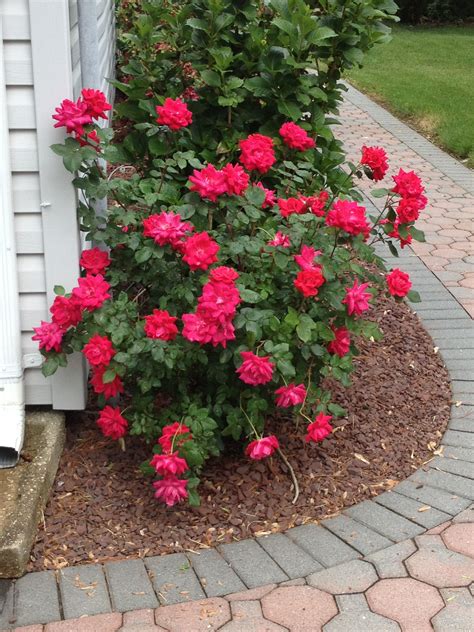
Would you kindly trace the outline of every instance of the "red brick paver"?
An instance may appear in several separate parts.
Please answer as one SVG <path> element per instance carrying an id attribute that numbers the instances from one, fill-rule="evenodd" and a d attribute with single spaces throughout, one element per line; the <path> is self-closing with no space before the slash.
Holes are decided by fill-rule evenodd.
<path id="1" fill-rule="evenodd" d="M 434 588 L 423 583 L 410 578 L 401 578 L 399 579 L 388 579 L 382 580 L 369 589 L 366 595 L 371 610 L 375 612 L 398 622 L 404 632 L 431 632 L 433 628 L 430 623 L 430 619 L 443 608 L 444 603 L 438 591 Z"/>
<path id="2" fill-rule="evenodd" d="M 44 627 L 45 632 L 99 632 L 117 632 L 122 625 L 122 615 L 118 613 L 105 614 L 78 618 L 48 624 Z"/>
<path id="3" fill-rule="evenodd" d="M 442 537 L 447 547 L 453 551 L 455 551 L 464 555 L 474 557 L 474 523 L 461 523 L 459 524 L 455 524 L 451 526 L 443 532 Z"/>
<path id="4" fill-rule="evenodd" d="M 263 613 L 266 618 L 287 628 L 292 632 L 312 632 L 319 629 L 338 613 L 334 598 L 330 595 L 317 589 L 306 586 L 278 588 L 267 595 L 262 600 Z"/>
<path id="5" fill-rule="evenodd" d="M 155 612 L 155 620 L 157 624 L 172 632 L 205 632 L 217 630 L 231 619 L 229 603 L 224 598 L 212 598 L 192 602 L 173 605 L 158 608 Z"/>

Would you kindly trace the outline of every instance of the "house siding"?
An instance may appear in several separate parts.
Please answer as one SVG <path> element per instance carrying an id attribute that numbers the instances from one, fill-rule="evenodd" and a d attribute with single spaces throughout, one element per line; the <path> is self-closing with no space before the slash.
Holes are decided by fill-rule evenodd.
<path id="1" fill-rule="evenodd" d="M 0 14 L 2 18 L 2 42 L 4 58 L 11 169 L 12 207 L 14 216 L 23 354 L 37 353 L 37 345 L 31 339 L 33 327 L 49 317 L 48 305 L 50 301 L 51 291 L 47 278 L 51 278 L 51 273 L 47 268 L 55 258 L 51 250 L 53 240 L 44 233 L 48 228 L 41 205 L 43 176 L 40 170 L 42 166 L 41 151 L 38 151 L 38 135 L 36 115 L 37 96 L 34 83 L 35 71 L 32 45 L 30 5 L 39 0 L 0 0 Z M 114 0 L 97 0 L 97 12 L 101 74 L 108 77 L 112 76 L 114 65 Z M 82 90 L 77 0 L 69 0 L 68 5 L 70 51 L 72 96 L 76 99 Z M 48 405 L 55 404 L 54 379 L 44 379 L 39 368 L 25 368 L 26 403 Z M 77 389 L 84 390 L 83 377 L 76 361 Z M 104 78 L 103 90 L 110 95 L 111 90 Z M 68 236 L 78 243 L 79 234 Z M 72 397 L 70 401 L 78 403 L 82 397 Z M 62 402 L 61 407 L 68 408 L 67 403 Z M 42 0 L 43 5 L 48 4 L 47 0 Z"/>

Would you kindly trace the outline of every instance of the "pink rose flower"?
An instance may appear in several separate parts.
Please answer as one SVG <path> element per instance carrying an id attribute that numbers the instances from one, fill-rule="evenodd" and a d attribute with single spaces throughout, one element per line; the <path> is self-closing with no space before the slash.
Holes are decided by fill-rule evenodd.
<path id="1" fill-rule="evenodd" d="M 276 161 L 273 146 L 273 140 L 269 137 L 257 133 L 249 135 L 246 139 L 240 141 L 239 145 L 241 152 L 240 161 L 248 171 L 256 170 L 263 174 L 268 171 Z"/>
<path id="2" fill-rule="evenodd" d="M 100 412 L 97 423 L 105 437 L 109 437 L 115 440 L 122 438 L 126 434 L 128 427 L 128 421 L 123 417 L 119 408 L 108 405 Z"/>
<path id="3" fill-rule="evenodd" d="M 41 321 L 41 325 L 32 329 L 36 334 L 32 336 L 32 340 L 39 342 L 39 349 L 43 349 L 48 352 L 53 350 L 57 352 L 61 352 L 61 346 L 64 333 L 64 329 L 56 322 L 51 322 Z"/>
<path id="4" fill-rule="evenodd" d="M 346 305 L 348 314 L 350 315 L 354 314 L 358 316 L 360 315 L 370 307 L 368 300 L 372 297 L 370 293 L 365 291 L 369 284 L 367 283 L 358 284 L 357 280 L 355 280 L 353 286 L 350 288 L 346 288 L 346 296 L 341 302 Z"/>
<path id="5" fill-rule="evenodd" d="M 261 182 L 257 182 L 256 186 L 263 190 L 265 194 L 265 197 L 261 207 L 263 209 L 273 207 L 276 203 L 276 195 L 274 190 L 269 189 L 265 188 Z"/>
<path id="6" fill-rule="evenodd" d="M 381 181 L 385 176 L 389 167 L 385 150 L 380 147 L 368 147 L 364 145 L 362 148 L 362 156 L 360 162 L 370 168 L 372 172 L 372 179 L 375 181 Z"/>
<path id="7" fill-rule="evenodd" d="M 159 125 L 168 126 L 173 131 L 177 131 L 181 128 L 189 126 L 192 122 L 192 114 L 185 103 L 179 98 L 176 99 L 166 98 L 162 106 L 156 106 L 156 113 L 159 115 L 156 121 Z"/>
<path id="8" fill-rule="evenodd" d="M 211 238 L 207 232 L 201 232 L 187 238 L 183 245 L 183 261 L 188 264 L 191 270 L 206 270 L 213 263 L 217 262 L 217 252 L 220 250 L 218 244 Z"/>
<path id="9" fill-rule="evenodd" d="M 102 336 L 95 334 L 83 348 L 82 352 L 88 361 L 90 365 L 94 367 L 99 366 L 105 366 L 109 365 L 116 352 L 110 339 L 106 336 Z"/>
<path id="10" fill-rule="evenodd" d="M 193 184 L 190 188 L 191 191 L 196 191 L 202 198 L 206 198 L 213 202 L 216 202 L 218 197 L 228 191 L 228 182 L 225 174 L 222 170 L 218 170 L 211 164 L 201 170 L 194 169 L 192 176 L 189 177 L 189 181 Z"/>
<path id="11" fill-rule="evenodd" d="M 72 295 L 82 309 L 93 311 L 101 307 L 105 301 L 111 297 L 109 292 L 110 286 L 105 280 L 103 276 L 99 274 L 100 275 L 89 275 L 78 279 L 78 286 L 72 290 Z"/>
<path id="12" fill-rule="evenodd" d="M 276 406 L 284 408 L 294 406 L 303 403 L 306 397 L 306 388 L 303 384 L 295 385 L 294 383 L 290 383 L 289 385 L 281 387 L 275 391 L 275 395 L 277 395 Z"/>
<path id="13" fill-rule="evenodd" d="M 350 350 L 350 334 L 348 329 L 342 326 L 338 328 L 331 327 L 333 332 L 336 338 L 330 342 L 327 347 L 328 351 L 333 354 L 337 355 L 341 357 L 345 356 Z"/>
<path id="14" fill-rule="evenodd" d="M 171 454 L 155 454 L 151 460 L 150 464 L 155 470 L 158 475 L 163 476 L 179 476 L 189 469 L 188 465 L 185 459 L 180 457 L 177 451 Z"/>
<path id="15" fill-rule="evenodd" d="M 225 266 L 220 266 L 211 270 L 209 276 L 210 281 L 220 282 L 228 284 L 233 284 L 236 279 L 239 278 L 238 272 L 232 268 Z"/>
<path id="16" fill-rule="evenodd" d="M 82 100 L 86 104 L 87 108 L 86 112 L 94 119 L 107 119 L 105 112 L 111 110 L 112 106 L 107 102 L 105 94 L 102 91 L 94 89 L 88 89 L 84 88 L 81 92 Z"/>
<path id="17" fill-rule="evenodd" d="M 401 270 L 397 268 L 391 271 L 386 277 L 387 284 L 389 292 L 392 296 L 402 297 L 406 296 L 410 290 L 412 286 L 409 275 Z"/>
<path id="18" fill-rule="evenodd" d="M 301 151 L 305 151 L 314 148 L 316 144 L 314 140 L 310 137 L 304 129 L 292 122 L 288 122 L 281 125 L 279 132 L 282 137 L 284 142 L 289 147 Z"/>
<path id="19" fill-rule="evenodd" d="M 68 133 L 76 132 L 81 137 L 84 133 L 83 125 L 92 123 L 92 118 L 88 111 L 88 107 L 86 103 L 80 99 L 76 102 L 74 102 L 68 99 L 64 99 L 61 103 L 59 107 L 55 108 L 56 113 L 51 116 L 58 122 L 54 124 L 54 128 L 62 127 L 66 127 L 67 134 Z"/>
<path id="20" fill-rule="evenodd" d="M 268 242 L 268 246 L 279 247 L 288 248 L 292 245 L 288 236 L 278 231 L 275 234 L 274 238 Z"/>
<path id="21" fill-rule="evenodd" d="M 305 442 L 319 442 L 324 440 L 328 436 L 332 433 L 332 427 L 329 423 L 333 417 L 329 415 L 324 415 L 321 411 L 317 416 L 315 420 L 307 426 L 307 434 L 305 438 Z"/>
<path id="22" fill-rule="evenodd" d="M 171 212 L 163 212 L 159 214 L 153 214 L 143 220 L 144 232 L 144 236 L 152 238 L 160 246 L 170 245 L 174 248 L 177 248 L 181 241 L 186 235 L 186 233 L 195 230 L 190 222 L 183 222 L 179 214 Z"/>
<path id="23" fill-rule="evenodd" d="M 60 326 L 65 331 L 71 326 L 77 326 L 81 320 L 82 316 L 82 311 L 80 306 L 73 297 L 56 296 L 53 303 L 50 308 L 53 322 Z"/>
<path id="24" fill-rule="evenodd" d="M 240 354 L 243 360 L 243 362 L 236 372 L 244 383 L 255 386 L 268 383 L 272 378 L 275 364 L 271 362 L 270 357 L 260 357 L 250 351 L 242 351 Z"/>
<path id="25" fill-rule="evenodd" d="M 398 175 L 392 177 L 395 183 L 395 185 L 392 190 L 403 197 L 418 197 L 423 194 L 424 190 L 421 179 L 412 171 L 406 172 L 400 168 Z"/>
<path id="26" fill-rule="evenodd" d="M 366 214 L 366 209 L 355 202 L 344 200 L 337 200 L 329 211 L 326 220 L 327 225 L 341 229 L 350 234 L 355 236 L 362 233 L 367 237 L 370 232 L 370 227 L 367 221 Z"/>
<path id="27" fill-rule="evenodd" d="M 162 310 L 154 309 L 152 315 L 145 315 L 145 323 L 144 330 L 147 337 L 154 339 L 160 339 L 166 341 L 171 341 L 178 335 L 178 329 L 176 325 L 177 317 L 171 316 L 168 311 Z"/>
<path id="28" fill-rule="evenodd" d="M 313 263 L 316 257 L 322 254 L 322 252 L 311 247 L 303 244 L 299 255 L 294 255 L 294 259 L 297 264 L 301 270 L 321 270 L 320 266 L 317 266 Z"/>
<path id="29" fill-rule="evenodd" d="M 234 165 L 230 164 L 225 165 L 221 172 L 224 174 L 226 185 L 226 193 L 229 195 L 242 195 L 247 188 L 249 183 L 249 176 L 240 165 Z"/>
<path id="30" fill-rule="evenodd" d="M 186 488 L 189 481 L 185 479 L 178 479 L 172 476 L 153 482 L 153 486 L 155 489 L 155 498 L 163 502 L 170 507 L 189 497 Z"/>
<path id="31" fill-rule="evenodd" d="M 255 440 L 248 444 L 246 448 L 245 452 L 247 456 L 254 460 L 260 460 L 268 457 L 272 455 L 279 447 L 279 443 L 277 437 L 273 435 L 270 435 L 261 439 Z"/>
<path id="32" fill-rule="evenodd" d="M 164 452 L 169 454 L 174 449 L 179 447 L 192 438 L 191 431 L 184 423 L 174 422 L 173 424 L 169 424 L 162 429 L 162 434 L 158 441 Z"/>

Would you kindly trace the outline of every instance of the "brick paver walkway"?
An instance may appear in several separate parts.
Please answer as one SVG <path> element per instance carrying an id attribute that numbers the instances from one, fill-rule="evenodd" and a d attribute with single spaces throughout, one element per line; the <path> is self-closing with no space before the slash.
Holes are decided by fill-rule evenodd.
<path id="1" fill-rule="evenodd" d="M 465 209 L 473 201 L 472 174 L 353 89 L 342 110 L 344 125 L 341 129 L 348 151 L 356 154 L 363 143 L 385 145 L 394 165 L 415 169 L 425 181 L 433 205 L 425 214 L 428 249 L 415 244 L 416 254 L 406 248 L 399 259 L 385 257 L 389 267 L 400 267 L 409 273 L 424 302 L 415 307 L 450 372 L 453 400 L 450 423 L 432 460 L 392 490 L 345 510 L 335 518 L 290 529 L 284 534 L 274 534 L 190 553 L 90 565 L 27 574 L 16 582 L 0 580 L 0 630 L 14 629 L 32 632 L 138 632 L 222 630 L 226 632 L 320 632 L 388 632 L 399 630 L 406 632 L 474 632 L 474 373 L 473 268 L 468 244 L 472 244 L 474 214 Z M 442 233 L 452 229 L 453 236 Z M 463 252 L 460 258 L 451 252 Z"/>
<path id="2" fill-rule="evenodd" d="M 437 276 L 474 319 L 474 173 L 433 145 L 355 89 L 350 88 L 340 112 L 341 128 L 335 128 L 335 134 L 344 143 L 349 159 L 357 164 L 362 144 L 383 146 L 387 152 L 391 169 L 386 179 L 376 185 L 364 178 L 360 187 L 367 192 L 374 188 L 392 186 L 391 176 L 394 169 L 414 170 L 423 179 L 429 203 L 417 222 L 417 226 L 426 233 L 426 243 L 413 242 L 413 250 Z M 380 199 L 374 202 L 384 204 Z"/>

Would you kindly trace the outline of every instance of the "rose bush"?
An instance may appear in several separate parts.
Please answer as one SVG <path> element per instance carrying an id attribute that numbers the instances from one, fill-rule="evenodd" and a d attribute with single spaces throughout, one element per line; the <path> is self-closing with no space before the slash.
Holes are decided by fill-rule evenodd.
<path id="1" fill-rule="evenodd" d="M 304 427 L 301 444 L 321 441 L 331 433 L 331 417 L 345 414 L 320 383 L 328 375 L 348 386 L 357 337 L 379 338 L 380 331 L 366 316 L 378 293 L 390 293 L 399 300 L 412 291 L 409 276 L 397 269 L 386 275 L 372 244 L 386 241 L 392 249 L 422 235 L 401 211 L 408 202 L 420 211 L 427 202 L 417 174 L 399 170 L 391 190 L 377 189 L 373 194 L 387 198 L 379 217 L 369 216 L 359 201 L 319 187 L 314 157 L 319 141 L 296 122 L 287 121 L 273 138 L 256 132 L 237 138 L 232 152 L 239 162 L 202 163 L 192 150 L 182 151 L 190 126 L 200 122 L 183 101 L 166 99 L 150 117 L 148 128 L 168 152 L 155 160 L 146 178 L 138 174 L 123 180 L 118 166 L 106 174 L 99 158 L 120 162 L 110 129 L 101 129 L 97 122 L 110 108 L 99 91 L 85 90 L 76 104 L 64 100 L 54 117 L 70 136 L 53 149 L 76 176 L 73 183 L 83 192 L 79 206 L 80 225 L 88 240 L 101 245 L 82 252 L 82 273 L 75 288 L 56 287 L 51 320 L 36 328 L 35 335 L 45 359 L 43 371 L 47 376 L 66 364 L 69 353 L 81 352 L 91 365 L 90 383 L 101 409 L 97 423 L 106 437 L 123 442 L 127 432 L 146 437 L 153 455 L 144 470 L 156 474 L 155 496 L 170 506 L 184 498 L 197 504 L 199 476 L 206 459 L 222 452 L 227 438 L 248 443 L 244 453 L 256 460 L 284 450 L 272 432 L 272 416 L 289 409 Z M 377 179 L 389 169 L 384 150 L 364 147 L 360 165 L 351 165 L 350 173 Z M 111 202 L 105 217 L 95 215 L 94 201 L 108 195 Z"/>

